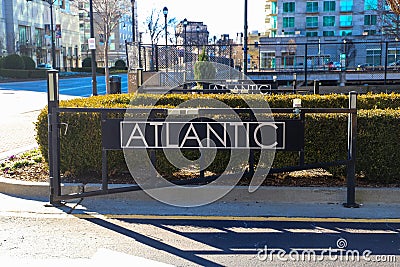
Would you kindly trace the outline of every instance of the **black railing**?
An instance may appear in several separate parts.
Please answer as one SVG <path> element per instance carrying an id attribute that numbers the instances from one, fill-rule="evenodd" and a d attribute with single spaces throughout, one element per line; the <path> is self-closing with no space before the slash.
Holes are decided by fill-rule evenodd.
<path id="1" fill-rule="evenodd" d="M 148 118 L 142 122 L 156 122 L 160 123 L 164 121 L 163 117 L 167 116 L 171 112 L 167 109 L 143 109 L 77 108 L 59 108 L 57 99 L 53 105 L 49 105 L 49 146 L 50 152 L 49 167 L 51 171 L 50 184 L 50 203 L 57 205 L 66 200 L 102 195 L 142 190 L 138 185 L 133 185 L 116 188 L 109 188 L 107 154 L 109 150 L 119 150 L 123 149 L 120 139 L 120 125 L 123 119 L 117 119 L 110 114 L 122 114 L 126 112 L 136 117 L 147 113 Z M 271 169 L 263 175 L 270 173 L 276 173 L 300 170 L 304 170 L 342 165 L 347 166 L 347 201 L 344 205 L 348 207 L 357 207 L 355 200 L 355 153 L 357 121 L 356 94 L 350 93 L 349 108 L 299 108 L 295 110 L 288 108 L 279 108 L 271 109 L 272 114 L 295 114 L 295 118 L 282 120 L 282 118 L 274 121 L 278 123 L 285 124 L 287 128 L 297 133 L 289 135 L 284 131 L 282 136 L 284 145 L 280 151 L 297 151 L 299 155 L 299 160 L 297 165 Z M 101 189 L 95 191 L 67 194 L 61 192 L 60 157 L 60 133 L 59 129 L 60 123 L 59 117 L 60 113 L 97 113 L 101 115 L 102 129 L 102 182 Z M 348 134 L 347 158 L 329 162 L 306 163 L 304 151 L 304 128 L 306 120 L 306 114 L 348 114 Z M 226 112 L 232 111 L 239 115 L 244 114 L 247 122 L 257 122 L 255 114 L 265 114 L 264 108 L 245 109 L 238 108 L 232 109 L 220 109 L 196 109 L 199 117 L 226 114 Z M 206 177 L 204 171 L 200 171 L 199 177 L 178 182 L 182 185 L 205 183 L 217 178 L 213 176 Z M 247 171 L 243 174 L 251 177 L 255 174 L 254 165 L 255 161 L 254 152 L 258 150 L 250 147 L 250 152 Z M 156 165 L 155 148 L 149 150 L 153 154 L 152 165 Z"/>
<path id="2" fill-rule="evenodd" d="M 363 75 L 357 79 L 366 80 L 372 79 L 386 82 L 390 80 L 399 79 L 391 76 L 400 69 L 400 45 L 398 41 L 383 41 L 365 42 L 346 40 L 342 42 L 326 42 L 322 43 L 318 41 L 304 43 L 286 42 L 276 42 L 253 44 L 248 44 L 248 55 L 247 64 L 249 73 L 294 73 L 300 73 L 305 83 L 313 81 L 308 76 L 317 73 L 339 73 L 337 72 Z M 217 44 L 197 45 L 152 45 L 140 44 L 138 56 L 144 71 L 157 71 L 166 69 L 173 70 L 174 66 L 196 62 L 200 53 L 204 50 L 210 61 L 228 65 L 242 72 L 243 64 L 243 44 L 233 44 L 221 45 Z M 134 68 L 139 66 L 138 59 L 130 66 Z"/>

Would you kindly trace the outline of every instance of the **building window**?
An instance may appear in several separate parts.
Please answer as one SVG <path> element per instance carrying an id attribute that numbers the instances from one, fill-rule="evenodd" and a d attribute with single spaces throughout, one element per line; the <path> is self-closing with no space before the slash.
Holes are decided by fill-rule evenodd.
<path id="1" fill-rule="evenodd" d="M 286 2 L 288 3 L 283 3 L 283 13 L 294 13 L 295 11 L 295 2 Z"/>
<path id="2" fill-rule="evenodd" d="M 376 35 L 376 30 L 364 30 L 363 35 Z"/>
<path id="3" fill-rule="evenodd" d="M 28 43 L 29 39 L 29 31 L 28 27 L 24 26 L 19 26 L 18 31 L 19 29 L 19 41 L 20 45 L 24 45 Z"/>
<path id="4" fill-rule="evenodd" d="M 44 30 L 39 28 L 35 28 L 35 38 L 36 46 L 39 47 L 43 47 L 44 42 L 43 38 L 44 40 Z"/>
<path id="5" fill-rule="evenodd" d="M 397 47 L 393 48 L 388 48 L 388 62 L 390 65 L 390 63 L 398 61 L 400 58 L 400 47 Z M 380 51 L 379 49 L 378 51 Z"/>
<path id="6" fill-rule="evenodd" d="M 323 36 L 334 36 L 334 31 L 323 31 Z"/>
<path id="7" fill-rule="evenodd" d="M 335 16 L 323 16 L 323 26 L 335 26 Z"/>
<path id="8" fill-rule="evenodd" d="M 318 12 L 318 2 L 307 2 L 306 5 L 306 12 L 313 13 Z"/>
<path id="9" fill-rule="evenodd" d="M 377 21 L 377 15 L 365 15 L 364 18 L 364 25 L 376 25 Z"/>
<path id="10" fill-rule="evenodd" d="M 264 51 L 260 52 L 260 65 L 261 69 L 274 69 L 276 66 L 276 60 L 275 51 Z"/>
<path id="11" fill-rule="evenodd" d="M 282 65 L 282 67 L 286 69 L 287 67 L 291 67 L 294 66 L 295 57 L 293 52 L 282 52 L 282 59 L 281 59 L 283 67 Z"/>
<path id="12" fill-rule="evenodd" d="M 295 35 L 295 32 L 293 31 L 286 31 L 285 30 L 284 35 Z"/>
<path id="13" fill-rule="evenodd" d="M 338 24 L 342 27 L 348 27 L 352 26 L 352 16 L 350 15 L 341 15 L 340 18 L 340 24 Z"/>
<path id="14" fill-rule="evenodd" d="M 364 10 L 377 10 L 378 8 L 378 0 L 367 0 L 369 1 L 364 1 Z"/>
<path id="15" fill-rule="evenodd" d="M 278 28 L 277 27 L 277 17 L 271 17 L 270 23 L 270 27 L 274 29 Z"/>
<path id="16" fill-rule="evenodd" d="M 271 14 L 277 14 L 277 2 L 272 2 L 271 5 Z"/>
<path id="17" fill-rule="evenodd" d="M 340 11 L 344 12 L 348 12 L 352 11 L 353 7 L 353 0 L 341 0 L 340 3 Z"/>
<path id="18" fill-rule="evenodd" d="M 341 30 L 340 32 L 340 36 L 351 36 L 352 35 L 352 31 L 350 30 Z"/>
<path id="19" fill-rule="evenodd" d="M 318 17 L 306 17 L 306 27 L 309 28 L 314 28 L 318 27 Z"/>
<path id="20" fill-rule="evenodd" d="M 318 32 L 316 31 L 307 31 L 306 34 L 307 37 L 314 37 L 318 36 Z"/>
<path id="21" fill-rule="evenodd" d="M 323 11 L 326 12 L 332 12 L 336 10 L 336 2 L 334 1 L 324 1 L 323 4 Z"/>
<path id="22" fill-rule="evenodd" d="M 283 20 L 283 27 L 286 28 L 294 27 L 295 23 L 294 24 L 295 18 L 293 17 L 284 17 Z"/>
<path id="23" fill-rule="evenodd" d="M 367 49 L 366 52 L 366 63 L 372 63 L 370 64 L 380 65 L 381 55 L 381 49 Z M 397 57 L 390 52 L 392 51 L 388 51 L 388 62 L 392 62 L 396 60 L 393 59 Z"/>

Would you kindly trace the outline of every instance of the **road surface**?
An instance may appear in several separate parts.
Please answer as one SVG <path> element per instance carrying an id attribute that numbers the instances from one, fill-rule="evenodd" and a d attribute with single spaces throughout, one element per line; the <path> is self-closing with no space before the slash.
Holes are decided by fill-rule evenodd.
<path id="1" fill-rule="evenodd" d="M 87 97 L 92 95 L 92 77 L 81 77 L 79 78 L 65 78 L 59 80 L 59 93 L 63 95 L 75 96 L 80 97 Z M 42 92 L 47 93 L 47 80 L 36 80 L 34 81 L 16 82 L 0 83 L 0 90 L 18 90 L 25 91 Z M 98 95 L 104 95 L 106 91 L 105 86 L 105 76 L 97 76 L 97 85 Z M 121 89 L 122 93 L 127 93 L 127 74 L 118 74 L 121 78 Z"/>

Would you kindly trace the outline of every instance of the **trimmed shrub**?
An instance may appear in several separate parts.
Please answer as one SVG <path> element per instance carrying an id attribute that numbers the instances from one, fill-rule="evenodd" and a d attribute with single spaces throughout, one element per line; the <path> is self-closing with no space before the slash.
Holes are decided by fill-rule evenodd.
<path id="1" fill-rule="evenodd" d="M 0 76 L 12 78 L 19 78 L 24 79 L 29 78 L 29 71 L 24 70 L 20 70 L 4 69 L 0 69 Z"/>
<path id="2" fill-rule="evenodd" d="M 360 109 L 358 113 L 357 160 L 356 168 L 358 176 L 373 181 L 384 183 L 399 182 L 400 164 L 400 158 L 396 154 L 400 149 L 400 109 L 371 109 L 367 107 L 391 107 L 400 99 L 400 95 L 394 94 L 377 96 L 369 94 L 359 96 L 358 105 Z M 59 116 L 61 121 L 69 125 L 68 135 L 61 135 L 61 172 L 71 172 L 77 174 L 89 172 L 101 173 L 101 119 L 98 113 L 63 113 Z M 305 137 L 305 157 L 306 163 L 329 162 L 347 159 L 347 114 L 308 114 L 306 118 Z M 193 98 L 214 98 L 223 102 L 232 107 L 246 107 L 242 97 L 253 103 L 266 99 L 271 107 L 291 107 L 292 99 L 296 97 L 302 98 L 304 107 L 320 108 L 325 107 L 335 108 L 346 107 L 348 102 L 348 97 L 343 95 L 331 95 L 327 96 L 309 95 L 304 96 L 288 95 L 274 95 L 270 96 L 254 95 L 239 96 L 235 95 L 172 94 L 163 96 L 157 103 L 157 107 L 173 107 Z M 65 107 L 126 108 L 129 104 L 145 106 L 158 99 L 159 95 L 122 94 L 118 95 L 97 96 L 85 99 L 75 99 L 68 101 L 63 101 L 59 104 Z M 47 155 L 47 112 L 45 108 L 40 114 L 36 125 L 37 135 L 37 140 L 43 155 Z M 291 166 L 298 163 L 298 152 L 281 152 L 277 151 L 273 167 Z M 118 171 L 127 171 L 122 151 L 113 151 L 108 157 L 109 170 Z M 229 153 L 222 151 L 217 154 L 215 162 L 207 169 L 217 174 L 221 172 L 229 159 Z M 176 169 L 166 161 L 162 151 L 157 151 L 157 167 L 161 173 L 170 174 Z M 344 168 L 340 167 L 328 169 L 337 175 L 344 175 Z M 196 152 L 188 152 L 188 156 L 195 156 Z"/>
<path id="3" fill-rule="evenodd" d="M 82 68 L 91 68 L 91 59 L 92 58 L 89 57 L 85 58 L 82 62 Z"/>
<path id="4" fill-rule="evenodd" d="M 14 78 L 22 79 L 33 78 L 45 78 L 47 77 L 46 72 L 46 70 L 18 70 L 4 69 L 0 69 L 0 76 Z"/>
<path id="5" fill-rule="evenodd" d="M 5 68 L 10 69 L 14 69 L 21 70 L 25 69 L 25 67 L 24 60 L 17 54 L 13 54 L 6 56 L 3 62 L 4 69 Z"/>
<path id="6" fill-rule="evenodd" d="M 209 62 L 209 60 L 208 56 L 205 51 L 205 49 L 203 49 L 201 54 L 199 56 L 199 60 L 195 63 L 194 68 L 194 76 L 195 80 L 206 81 L 215 79 L 216 75 L 216 70 L 213 64 L 214 63 Z M 204 83 L 202 82 L 198 82 L 197 86 L 204 88 Z"/>
<path id="7" fill-rule="evenodd" d="M 36 66 L 36 65 L 32 58 L 31 58 L 27 56 L 21 56 L 22 60 L 24 61 L 25 69 L 26 70 L 34 70 Z"/>
<path id="8" fill-rule="evenodd" d="M 115 68 L 119 70 L 127 68 L 126 67 L 126 65 L 125 61 L 124 61 L 120 59 L 116 61 L 115 64 Z"/>
<path id="9" fill-rule="evenodd" d="M 31 70 L 29 76 L 31 78 L 45 78 L 43 79 L 47 78 L 47 70 Z"/>

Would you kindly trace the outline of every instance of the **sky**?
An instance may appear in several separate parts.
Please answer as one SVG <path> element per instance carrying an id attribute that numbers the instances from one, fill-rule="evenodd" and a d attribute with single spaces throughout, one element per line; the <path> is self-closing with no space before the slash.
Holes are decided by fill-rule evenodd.
<path id="1" fill-rule="evenodd" d="M 231 39 L 235 39 L 238 32 L 243 32 L 244 26 L 244 0 L 137 0 L 138 17 L 139 31 L 144 31 L 144 22 L 151 13 L 152 9 L 162 10 L 165 5 L 169 9 L 168 18 L 176 17 L 177 21 L 182 21 L 185 17 L 189 21 L 196 21 L 203 22 L 208 28 L 210 38 L 215 35 L 219 38 L 223 34 L 229 34 Z M 248 26 L 249 32 L 256 30 L 263 33 L 265 30 L 265 15 L 264 10 L 265 4 L 265 0 L 248 0 Z"/>

